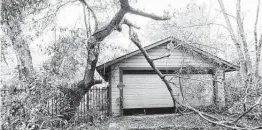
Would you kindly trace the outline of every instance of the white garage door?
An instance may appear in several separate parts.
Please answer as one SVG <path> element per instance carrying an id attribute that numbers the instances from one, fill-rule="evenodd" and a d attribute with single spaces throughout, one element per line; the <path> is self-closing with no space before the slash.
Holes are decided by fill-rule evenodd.
<path id="1" fill-rule="evenodd" d="M 173 107 L 173 103 L 169 93 L 165 85 L 157 75 L 153 74 L 123 74 L 123 83 L 125 84 L 125 88 L 123 89 L 124 101 L 124 108 L 148 108 L 169 107 Z M 183 96 L 182 98 L 181 89 L 179 86 L 179 81 L 177 77 L 169 76 L 168 79 L 170 79 L 173 90 L 177 99 L 188 102 L 193 106 L 204 106 L 211 105 L 213 100 L 213 94 L 212 75 L 207 74 L 205 75 L 189 75 L 185 75 L 182 77 L 188 77 L 181 79 L 182 86 Z"/>

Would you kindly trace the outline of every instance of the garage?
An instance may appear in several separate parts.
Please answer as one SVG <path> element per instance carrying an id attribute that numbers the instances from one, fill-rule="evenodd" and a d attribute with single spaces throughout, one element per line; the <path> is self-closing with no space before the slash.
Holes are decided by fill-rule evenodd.
<path id="1" fill-rule="evenodd" d="M 171 85 L 176 99 L 184 103 L 194 107 L 208 107 L 212 105 L 219 107 L 223 107 L 225 104 L 225 94 L 224 87 L 225 73 L 238 70 L 239 67 L 221 58 L 194 46 L 184 43 L 181 41 L 172 37 L 167 38 L 144 47 L 150 59 L 158 59 L 153 61 L 155 65 L 169 81 Z M 103 79 L 108 83 L 110 90 L 108 101 L 112 115 L 119 116 L 123 116 L 125 112 L 134 113 L 137 111 L 142 114 L 148 114 L 149 111 L 156 114 L 166 112 L 171 112 L 175 109 L 180 107 L 177 103 L 174 104 L 168 90 L 162 80 L 158 77 L 139 50 L 136 50 L 100 65 L 97 70 Z M 174 44 L 175 48 L 170 49 L 170 44 Z"/>

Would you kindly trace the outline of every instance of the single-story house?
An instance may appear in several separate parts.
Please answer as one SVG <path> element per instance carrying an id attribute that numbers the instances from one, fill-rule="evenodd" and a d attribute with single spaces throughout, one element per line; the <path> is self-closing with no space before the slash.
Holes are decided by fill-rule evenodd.
<path id="1" fill-rule="evenodd" d="M 156 66 L 169 80 L 175 94 L 176 98 L 183 102 L 186 102 L 195 107 L 209 106 L 214 104 L 218 106 L 225 106 L 224 87 L 225 72 L 235 71 L 239 70 L 239 66 L 235 65 L 201 49 L 190 44 L 187 44 L 173 37 L 169 37 L 144 47 L 151 59 L 155 59 L 154 62 Z M 174 105 L 167 89 L 165 85 L 152 69 L 140 51 L 140 49 L 132 52 L 100 65 L 96 68 L 105 81 L 109 82 L 110 91 L 109 93 L 110 109 L 113 115 L 123 115 L 137 111 L 142 110 L 143 114 L 151 111 L 156 112 L 168 110 L 170 108 L 179 107 Z"/>

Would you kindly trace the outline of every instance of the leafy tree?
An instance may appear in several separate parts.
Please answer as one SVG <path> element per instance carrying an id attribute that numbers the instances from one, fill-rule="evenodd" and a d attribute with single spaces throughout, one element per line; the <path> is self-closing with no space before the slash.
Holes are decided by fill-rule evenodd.
<path id="1" fill-rule="evenodd" d="M 241 17 L 241 7 L 240 5 L 241 1 L 239 0 L 237 0 L 236 9 L 236 14 L 235 21 L 234 21 L 237 25 L 237 29 L 236 27 L 237 32 L 235 32 L 228 15 L 225 9 L 224 4 L 222 0 L 218 0 L 222 12 L 227 26 L 226 28 L 229 33 L 234 44 L 237 50 L 237 53 L 240 61 L 240 70 L 241 76 L 244 86 L 247 86 L 247 83 L 251 75 L 254 74 L 257 76 L 258 76 L 258 70 L 260 61 L 261 49 L 262 39 L 262 35 L 260 36 L 260 40 L 258 40 L 257 26 L 258 18 L 259 14 L 260 0 L 258 0 L 257 9 L 255 20 L 254 33 L 255 48 L 256 54 L 256 59 L 254 69 L 252 66 L 252 62 L 250 56 L 250 54 L 247 41 L 247 37 L 245 34 L 244 26 L 243 25 L 243 21 Z"/>
<path id="2" fill-rule="evenodd" d="M 247 36 L 245 33 L 245 31 L 241 14 L 241 0 L 237 0 L 236 7 L 236 18 L 235 16 L 236 30 L 238 31 L 234 31 L 234 29 L 232 25 L 232 21 L 229 18 L 229 14 L 227 14 L 224 4 L 222 0 L 218 0 L 219 6 L 220 4 L 221 11 L 224 17 L 226 24 L 226 28 L 236 48 L 238 57 L 239 57 L 240 73 L 242 88 L 245 88 L 244 101 L 243 105 L 244 107 L 244 111 L 246 111 L 246 106 L 248 94 L 249 96 L 251 91 L 253 94 L 257 94 L 261 88 L 257 88 L 258 85 L 260 81 L 261 77 L 259 77 L 259 68 L 261 56 L 262 36 L 260 33 L 260 39 L 258 40 L 257 24 L 259 17 L 260 4 L 260 0 L 258 0 L 257 8 L 254 27 L 254 41 L 256 57 L 255 62 L 253 67 L 249 47 L 247 40 Z M 252 91 L 249 90 L 254 90 Z"/>
<path id="3" fill-rule="evenodd" d="M 29 45 L 26 40 L 26 37 L 24 37 L 24 33 L 23 31 L 25 27 L 23 26 L 26 21 L 27 16 L 31 15 L 38 12 L 39 11 L 43 8 L 46 8 L 48 5 L 46 1 L 20 0 L 22 1 L 12 0 L 4 0 L 2 2 L 1 15 L 2 19 L 1 20 L 1 24 L 4 25 L 2 29 L 7 35 L 9 38 L 16 55 L 17 60 L 17 64 L 19 75 L 19 79 L 24 80 L 29 80 L 29 78 L 33 76 L 34 70 L 32 60 L 31 51 L 30 53 Z"/>
<path id="4" fill-rule="evenodd" d="M 66 106 L 61 107 L 66 108 L 63 113 L 61 117 L 67 120 L 70 120 L 74 115 L 79 105 L 82 98 L 89 90 L 92 86 L 96 84 L 101 83 L 101 81 L 97 80 L 94 78 L 95 70 L 100 52 L 101 42 L 115 30 L 121 31 L 122 29 L 122 24 L 133 24 L 124 18 L 125 14 L 129 13 L 142 16 L 151 18 L 156 20 L 160 20 L 167 19 L 167 17 L 161 17 L 141 11 L 137 10 L 130 6 L 128 0 L 119 0 L 120 8 L 110 21 L 109 23 L 102 27 L 99 27 L 99 21 L 96 13 L 92 8 L 86 1 L 82 0 L 79 1 L 87 8 L 93 18 L 94 27 L 94 31 L 92 31 L 92 33 L 87 32 L 87 44 L 86 42 L 87 56 L 86 61 L 87 63 L 85 68 L 83 80 L 81 80 L 78 84 L 76 88 L 60 88 L 60 89 L 64 94 L 65 96 L 63 102 L 65 102 Z"/>
<path id="5" fill-rule="evenodd" d="M 208 7 L 206 4 L 198 5 L 195 1 L 191 1 L 182 9 L 173 9 L 171 5 L 165 12 L 166 14 L 170 16 L 170 20 L 162 22 L 149 21 L 151 23 L 146 25 L 146 31 L 152 33 L 145 33 L 146 37 L 153 42 L 163 38 L 167 36 L 172 36 L 176 38 L 186 42 L 188 44 L 196 46 L 202 49 L 212 53 L 216 55 L 220 55 L 226 53 L 222 50 L 225 50 L 225 44 L 228 36 L 218 30 L 221 28 L 221 25 L 215 23 L 216 17 L 210 15 L 212 6 Z M 159 31 L 153 31 L 157 29 Z"/>

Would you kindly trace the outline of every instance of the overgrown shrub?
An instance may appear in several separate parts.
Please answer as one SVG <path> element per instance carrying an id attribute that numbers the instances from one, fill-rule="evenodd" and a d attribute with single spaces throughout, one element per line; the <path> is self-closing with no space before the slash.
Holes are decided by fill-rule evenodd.
<path id="1" fill-rule="evenodd" d="M 100 100 L 95 103 L 90 102 L 90 104 L 94 104 L 94 106 L 90 106 L 89 110 L 85 109 L 85 110 L 80 107 L 76 115 L 68 122 L 57 117 L 61 114 L 61 106 L 63 103 L 63 93 L 59 92 L 59 87 L 71 87 L 76 85 L 69 85 L 66 83 L 59 82 L 51 76 L 40 76 L 27 83 L 18 81 L 9 86 L 5 86 L 4 90 L 9 90 L 4 94 L 1 93 L 3 107 L 1 107 L 1 126 L 2 130 L 17 129 L 25 130 L 30 129 L 38 130 L 41 126 L 45 128 L 50 127 L 63 127 L 64 129 L 67 127 L 77 125 L 84 123 L 91 125 L 95 122 L 100 122 L 106 118 L 101 116 L 101 112 L 102 108 L 106 108 L 105 104 L 107 103 L 106 97 L 104 94 L 104 104 L 100 104 L 102 99 L 103 98 L 99 98 Z M 81 105 L 87 106 L 83 99 Z M 91 99 L 93 97 L 89 95 Z M 98 92 L 103 92 L 102 90 Z M 96 98 L 92 100 L 97 100 Z"/>

